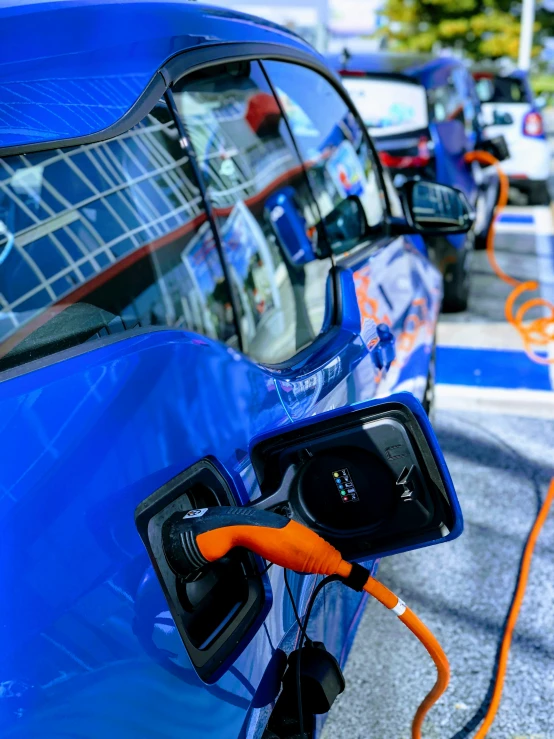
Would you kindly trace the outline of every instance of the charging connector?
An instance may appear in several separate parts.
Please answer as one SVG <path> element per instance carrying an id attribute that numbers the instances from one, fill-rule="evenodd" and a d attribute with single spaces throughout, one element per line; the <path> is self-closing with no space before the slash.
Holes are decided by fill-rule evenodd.
<path id="1" fill-rule="evenodd" d="M 435 637 L 411 610 L 390 590 L 370 576 L 366 570 L 343 559 L 341 553 L 317 534 L 301 524 L 276 514 L 251 508 L 226 507 L 213 509 L 207 508 L 176 514 L 165 522 L 162 535 L 164 549 L 169 565 L 176 574 L 186 578 L 193 576 L 209 563 L 224 557 L 235 547 L 244 547 L 275 564 L 298 572 L 339 576 L 345 584 L 357 590 L 364 590 L 397 615 L 400 619 L 424 645 L 437 667 L 438 677 L 435 685 L 419 707 L 412 726 L 412 739 L 419 739 L 424 718 L 430 708 L 446 690 L 449 680 L 449 666 L 447 658 Z"/>

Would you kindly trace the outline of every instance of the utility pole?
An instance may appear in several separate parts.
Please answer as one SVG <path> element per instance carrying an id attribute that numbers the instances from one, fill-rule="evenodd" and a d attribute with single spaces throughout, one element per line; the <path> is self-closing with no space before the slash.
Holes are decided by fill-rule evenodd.
<path id="1" fill-rule="evenodd" d="M 520 37 L 518 65 L 519 69 L 527 71 L 530 67 L 533 38 L 533 30 L 535 15 L 535 4 L 536 0 L 523 0 L 522 7 Z"/>

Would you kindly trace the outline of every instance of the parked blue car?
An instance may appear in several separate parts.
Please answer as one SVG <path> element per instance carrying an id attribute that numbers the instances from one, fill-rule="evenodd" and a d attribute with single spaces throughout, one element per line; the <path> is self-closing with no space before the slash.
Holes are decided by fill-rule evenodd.
<path id="1" fill-rule="evenodd" d="M 170 608 L 135 524 L 136 506 L 165 486 L 180 486 L 185 510 L 232 502 L 244 504 L 261 493 L 249 452 L 253 439 L 279 433 L 327 411 L 347 413 L 354 405 L 404 390 L 430 405 L 432 389 L 434 331 L 442 295 L 442 275 L 404 234 L 426 231 L 425 214 L 435 217 L 435 231 L 451 231 L 464 207 L 449 190 L 456 214 L 434 211 L 443 194 L 432 183 L 405 199 L 403 218 L 384 187 L 381 166 L 360 116 L 320 56 L 292 33 L 248 16 L 182 2 L 60 2 L 3 5 L 0 14 L 3 41 L 0 80 L 0 258 L 1 590 L 0 735 L 6 738 L 152 739 L 276 736 L 265 728 L 270 720 L 287 656 L 299 632 L 279 567 L 260 575 L 251 557 L 184 584 Z M 344 664 L 363 608 L 364 598 L 334 583 L 309 627 Z M 302 612 L 316 578 L 291 574 L 291 587 Z M 172 615 L 177 609 L 194 645 L 194 661 L 185 650 Z M 218 668 L 210 672 L 203 661 L 207 649 Z"/>
<path id="2" fill-rule="evenodd" d="M 469 260 L 473 248 L 484 248 L 493 217 L 498 191 L 498 177 L 494 171 L 482 170 L 477 163 L 466 164 L 464 154 L 484 146 L 484 129 L 479 100 L 472 76 L 462 62 L 454 58 L 412 54 L 375 53 L 334 56 L 328 61 L 340 73 L 344 84 L 365 122 L 379 152 L 382 163 L 390 170 L 391 176 L 422 177 L 458 188 L 466 195 L 476 212 L 475 228 L 466 235 L 427 239 L 433 259 L 444 274 L 444 310 L 454 312 L 466 310 L 469 293 Z"/>

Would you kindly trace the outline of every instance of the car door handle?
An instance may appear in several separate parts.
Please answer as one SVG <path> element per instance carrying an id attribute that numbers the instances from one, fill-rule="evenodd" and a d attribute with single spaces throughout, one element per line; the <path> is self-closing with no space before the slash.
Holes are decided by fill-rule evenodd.
<path id="1" fill-rule="evenodd" d="M 371 353 L 374 364 L 379 370 L 384 369 L 388 370 L 396 357 L 396 352 L 395 337 L 390 328 L 387 324 L 383 323 L 377 325 L 376 329 L 379 340 L 372 349 Z"/>

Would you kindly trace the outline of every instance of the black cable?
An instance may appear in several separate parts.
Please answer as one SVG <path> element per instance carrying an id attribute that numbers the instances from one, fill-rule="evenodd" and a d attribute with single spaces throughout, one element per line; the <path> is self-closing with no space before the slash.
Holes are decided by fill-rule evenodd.
<path id="1" fill-rule="evenodd" d="M 303 624 L 301 628 L 301 632 L 300 647 L 302 647 L 304 641 L 311 641 L 306 633 L 312 610 L 318 595 L 326 585 L 336 581 L 343 581 L 343 578 L 339 575 L 335 574 L 324 578 L 319 582 L 312 592 L 303 620 Z"/>
<path id="2" fill-rule="evenodd" d="M 271 562 L 269 562 L 264 569 L 260 572 L 259 571 L 259 576 L 262 576 L 268 572 L 269 570 L 273 565 L 273 563 Z"/>
<path id="3" fill-rule="evenodd" d="M 298 711 L 300 734 L 299 732 L 300 739 L 306 739 L 304 728 L 304 723 L 301 688 L 301 659 L 302 649 L 305 642 L 312 643 L 306 632 L 308 627 L 312 611 L 316 598 L 323 588 L 328 584 L 335 581 L 342 581 L 342 577 L 338 575 L 331 575 L 321 580 L 316 586 L 311 594 L 305 614 L 301 622 L 297 617 L 300 628 L 300 635 L 299 644 L 297 650 L 298 654 L 296 664 L 296 683 L 298 707 Z M 291 598 L 295 612 L 297 613 L 296 605 L 293 600 L 289 589 L 289 595 Z M 287 588 L 289 588 L 285 570 L 285 581 Z"/>
<path id="4" fill-rule="evenodd" d="M 299 629 L 301 634 L 299 642 L 296 670 L 297 705 L 299 725 L 300 739 L 305 739 L 304 726 L 304 721 L 302 701 L 300 671 L 299 667 L 300 663 L 300 651 L 302 644 L 302 633 L 303 625 L 298 612 L 296 604 L 288 578 L 288 570 L 284 569 L 284 578 L 285 584 Z"/>
<path id="5" fill-rule="evenodd" d="M 285 584 L 287 591 L 294 613 L 295 618 L 297 623 L 300 630 L 302 629 L 302 625 L 296 604 L 289 581 L 288 576 L 288 571 L 286 568 L 284 571 L 284 578 Z"/>

